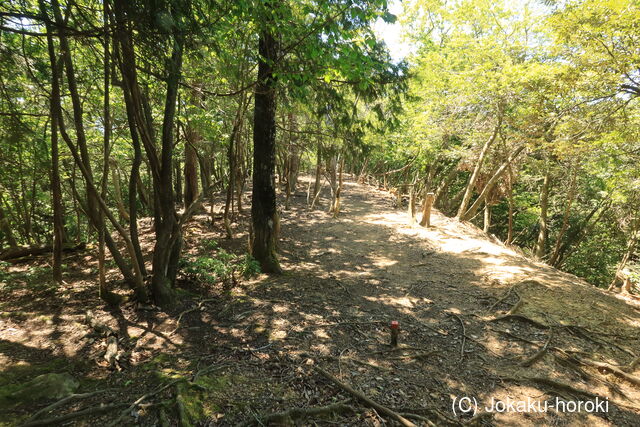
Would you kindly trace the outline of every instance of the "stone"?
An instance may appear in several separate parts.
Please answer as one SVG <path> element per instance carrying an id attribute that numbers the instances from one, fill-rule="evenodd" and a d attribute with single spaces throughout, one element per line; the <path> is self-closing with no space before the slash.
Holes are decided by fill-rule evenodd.
<path id="1" fill-rule="evenodd" d="M 13 399 L 27 401 L 48 400 L 59 400 L 74 393 L 79 388 L 79 382 L 73 377 L 66 373 L 47 373 L 36 377 L 26 383 L 9 396 Z"/>

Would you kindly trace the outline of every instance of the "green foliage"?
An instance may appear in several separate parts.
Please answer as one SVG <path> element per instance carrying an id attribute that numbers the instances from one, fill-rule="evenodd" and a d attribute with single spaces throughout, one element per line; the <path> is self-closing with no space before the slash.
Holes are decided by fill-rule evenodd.
<path id="1" fill-rule="evenodd" d="M 221 282 L 234 281 L 237 275 L 244 278 L 249 278 L 260 273 L 260 264 L 249 254 L 239 256 L 228 252 L 221 248 L 217 248 L 216 252 L 211 256 L 200 256 L 194 259 L 187 259 L 183 258 L 181 261 L 181 271 L 187 277 L 193 280 L 208 284 L 213 284 Z M 211 241 L 207 241 L 207 245 L 211 245 Z"/>

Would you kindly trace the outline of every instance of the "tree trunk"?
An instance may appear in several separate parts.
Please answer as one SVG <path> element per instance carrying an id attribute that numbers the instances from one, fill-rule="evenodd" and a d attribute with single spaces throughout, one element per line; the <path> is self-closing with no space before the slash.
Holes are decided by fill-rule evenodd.
<path id="1" fill-rule="evenodd" d="M 430 227 L 430 217 L 432 208 L 435 198 L 435 193 L 427 193 L 424 200 L 423 207 L 422 218 L 419 224 L 424 227 Z"/>
<path id="2" fill-rule="evenodd" d="M 576 183 L 577 179 L 578 165 L 574 165 L 573 171 L 569 188 L 568 193 L 561 229 L 559 230 L 554 249 L 549 262 L 551 265 L 555 265 L 556 261 L 557 261 L 564 236 L 568 228 L 570 215 L 572 206 L 576 193 Z"/>
<path id="3" fill-rule="evenodd" d="M 508 181 L 508 231 L 507 238 L 505 243 L 509 246 L 512 242 L 513 238 L 513 218 L 514 208 L 513 185 L 513 171 L 510 164 L 508 171 L 508 177 L 507 175 Z"/>
<path id="4" fill-rule="evenodd" d="M 51 186 L 53 210 L 53 234 L 52 271 L 54 280 L 58 283 L 62 283 L 62 255 L 64 235 L 62 196 L 59 166 L 58 125 L 57 109 L 53 101 L 50 100 L 51 134 Z M 51 25 L 47 22 L 47 40 L 48 52 L 50 61 L 56 61 L 55 48 L 51 29 Z M 52 76 L 51 83 L 51 98 L 56 99 L 60 99 L 60 83 L 57 76 Z M 17 246 L 10 229 L 7 234 L 9 241 L 11 247 Z M 2 208 L 0 205 L 0 222 L 5 223 L 4 215 L 2 213 Z M 40 1 L 40 13 L 45 14 L 44 4 Z"/>
<path id="5" fill-rule="evenodd" d="M 608 288 L 609 292 L 614 289 L 618 279 L 622 279 L 623 283 L 622 290 L 628 293 L 631 291 L 630 278 L 622 274 L 622 273 L 635 250 L 640 236 L 639 227 L 640 229 L 640 219 L 636 218 L 632 223 L 630 233 L 630 237 L 627 243 L 626 251 L 617 267 L 613 280 Z"/>
<path id="6" fill-rule="evenodd" d="M 484 213 L 483 228 L 484 233 L 488 234 L 490 230 L 491 222 L 491 205 L 485 201 L 484 209 Z"/>
<path id="7" fill-rule="evenodd" d="M 344 160 L 344 156 L 342 156 L 339 164 L 338 179 L 338 183 L 335 192 L 334 202 L 331 210 L 334 218 L 337 217 L 340 211 L 341 197 L 341 193 L 343 185 L 343 176 Z"/>
<path id="8" fill-rule="evenodd" d="M 276 253 L 279 225 L 279 220 L 276 208 L 275 170 L 276 156 L 275 132 L 276 102 L 275 95 L 276 78 L 273 74 L 273 67 L 277 57 L 277 44 L 271 29 L 263 29 L 260 34 L 259 44 L 258 76 L 255 94 L 253 141 L 254 145 L 253 162 L 252 217 L 252 239 L 251 243 L 252 255 L 260 264 L 263 272 L 270 273 L 278 273 L 282 271 L 278 261 Z M 272 3 L 266 3 L 267 9 L 271 9 Z"/>
<path id="9" fill-rule="evenodd" d="M 80 156 L 86 170 L 87 175 L 87 179 L 93 181 L 93 176 L 83 121 L 83 108 L 77 85 L 74 66 L 71 54 L 70 46 L 64 30 L 61 30 L 65 25 L 59 6 L 58 0 L 52 0 L 51 3 L 55 21 L 60 30 L 59 40 L 62 58 L 67 78 L 67 82 L 69 93 L 71 97 L 75 134 Z M 89 218 L 95 228 L 97 225 L 97 206 L 96 195 L 87 190 L 87 213 Z M 57 62 L 55 57 L 53 60 L 52 67 L 56 67 Z"/>
<path id="10" fill-rule="evenodd" d="M 7 217 L 4 212 L 1 199 L 0 200 L 0 230 L 3 234 L 3 237 L 6 238 L 10 248 L 15 248 L 19 245 L 16 240 Z M 54 240 L 55 242 L 55 235 Z"/>
<path id="11" fill-rule="evenodd" d="M 312 200 L 311 209 L 313 209 L 316 200 L 318 196 L 321 189 L 322 169 L 322 153 L 321 146 L 320 142 L 317 143 L 316 162 L 315 180 L 314 183 L 313 196 Z"/>
<path id="12" fill-rule="evenodd" d="M 184 155 L 185 159 L 184 170 L 184 200 L 185 208 L 189 206 L 199 197 L 198 174 L 197 145 L 201 138 L 197 131 L 193 127 L 191 124 L 187 124 L 185 134 L 185 142 Z"/>
<path id="13" fill-rule="evenodd" d="M 479 208 L 491 192 L 504 172 L 505 172 L 511 163 L 524 149 L 525 145 L 519 146 L 499 168 L 486 184 L 481 193 L 464 215 L 459 219 L 463 220 L 467 220 L 474 217 Z"/>
<path id="14" fill-rule="evenodd" d="M 565 260 L 575 249 L 590 232 L 593 228 L 600 220 L 609 209 L 611 206 L 611 199 L 607 199 L 594 208 L 580 224 L 574 228 L 570 228 L 567 234 L 567 238 L 561 246 L 557 260 L 553 266 L 557 268 L 561 267 Z M 598 216 L 591 222 L 591 218 L 598 212 Z"/>
<path id="15" fill-rule="evenodd" d="M 542 260 L 545 256 L 546 252 L 546 247 L 548 232 L 548 224 L 547 220 L 548 208 L 548 201 L 550 189 L 551 167 L 547 164 L 540 196 L 540 207 L 539 230 L 538 239 L 534 251 L 534 255 L 538 260 Z"/>
<path id="16" fill-rule="evenodd" d="M 491 136 L 485 143 L 482 148 L 475 166 L 465 190 L 463 197 L 456 216 L 461 220 L 465 219 L 465 214 L 473 193 L 474 188 L 486 155 L 491 145 L 495 140 L 499 132 L 502 122 L 502 114 L 500 114 L 497 123 Z"/>

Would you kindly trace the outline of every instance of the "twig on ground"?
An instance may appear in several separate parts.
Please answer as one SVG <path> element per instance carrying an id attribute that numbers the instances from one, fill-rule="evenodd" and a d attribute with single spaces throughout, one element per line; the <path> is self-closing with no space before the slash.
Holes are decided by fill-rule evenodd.
<path id="1" fill-rule="evenodd" d="M 318 367 L 314 367 L 315 371 L 343 390 L 347 392 L 370 407 L 385 414 L 406 427 L 416 427 L 415 424 L 396 412 L 384 406 L 383 406 L 372 400 L 362 393 L 353 389 L 353 388 L 337 379 L 337 378 L 330 374 L 326 371 Z"/>

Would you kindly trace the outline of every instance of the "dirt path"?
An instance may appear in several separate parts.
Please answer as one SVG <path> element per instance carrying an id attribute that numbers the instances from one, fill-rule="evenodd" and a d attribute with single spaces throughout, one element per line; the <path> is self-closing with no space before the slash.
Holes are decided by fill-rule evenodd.
<path id="1" fill-rule="evenodd" d="M 638 388 L 612 375 L 603 375 L 591 367 L 565 360 L 561 350 L 585 352 L 577 354 L 617 365 L 628 365 L 638 353 L 639 308 L 602 292 L 574 277 L 530 260 L 486 236 L 476 228 L 434 213 L 431 229 L 409 224 L 407 213 L 394 208 L 390 194 L 348 180 L 345 185 L 343 210 L 337 219 L 321 211 L 309 212 L 302 202 L 282 215 L 283 240 L 282 245 L 283 263 L 289 274 L 259 289 L 281 301 L 272 307 L 277 314 L 269 320 L 271 338 L 290 354 L 307 353 L 317 359 L 328 358 L 322 365 L 392 407 L 431 407 L 452 418 L 452 397 L 475 397 L 482 408 L 496 399 L 550 401 L 558 394 L 568 400 L 587 400 L 595 396 L 579 395 L 579 389 L 608 397 L 616 389 L 628 397 L 617 400 L 623 405 L 635 406 Z M 500 414 L 494 418 L 498 425 L 602 424 L 633 425 L 640 423 L 639 411 L 611 406 L 608 414 L 563 414 L 551 409 L 546 413 Z M 389 339 L 387 323 L 397 319 L 402 326 L 402 344 L 420 349 L 382 354 Z M 555 347 L 526 369 L 517 365 L 542 349 L 551 332 L 548 348 Z M 492 322 L 491 319 L 510 310 L 520 297 L 521 302 L 514 313 L 523 317 Z M 502 302 L 492 307 L 515 283 L 514 292 Z M 575 390 L 559 390 L 560 382 L 573 386 Z M 415 354 L 435 351 L 421 360 Z M 543 383 L 547 379 L 557 382 L 556 386 Z M 316 325 L 334 323 L 324 328 Z"/>
<path id="2" fill-rule="evenodd" d="M 109 387 L 120 390 L 99 401 L 130 402 L 178 375 L 188 377 L 213 363 L 216 374 L 203 375 L 197 384 L 174 386 L 156 398 L 183 402 L 137 411 L 138 425 L 157 425 L 163 412 L 170 418 L 200 420 L 200 425 L 235 425 L 254 422 L 265 415 L 297 407 L 316 407 L 351 398 L 312 369 L 319 366 L 390 409 L 425 417 L 437 425 L 457 425 L 472 418 L 472 413 L 453 412 L 454 403 L 465 396 L 476 401 L 481 412 L 495 400 L 537 402 L 533 409 L 556 403 L 556 397 L 573 402 L 609 398 L 608 411 L 597 413 L 553 409 L 500 413 L 473 419 L 482 425 L 640 425 L 638 366 L 630 366 L 640 351 L 640 311 L 635 303 L 606 294 L 573 277 L 529 260 L 472 227 L 434 213 L 431 229 L 409 224 L 406 212 L 395 209 L 389 194 L 346 179 L 341 213 L 336 219 L 326 213 L 328 193 L 320 201 L 320 209 L 309 211 L 303 190 L 294 194 L 290 210 L 282 211 L 280 252 L 285 274 L 277 277 L 262 275 L 231 288 L 205 286 L 181 279 L 182 288 L 199 294 L 184 294 L 183 305 L 170 314 L 129 305 L 116 310 L 105 308 L 96 295 L 95 260 L 86 254 L 66 261 L 77 266 L 64 288 L 36 290 L 16 283 L 4 290 L 0 326 L 0 389 L 47 371 L 65 369 L 81 379 L 81 392 Z M 247 211 L 235 223 L 236 237 L 226 241 L 219 222 L 211 228 L 207 215 L 197 216 L 187 229 L 185 258 L 212 254 L 205 242 L 216 241 L 227 251 L 241 254 L 246 248 Z M 88 307 L 116 332 L 126 360 L 122 370 L 109 370 L 101 360 L 105 339 L 88 337 L 84 316 Z M 349 402 L 357 411 L 330 418 L 299 419 L 299 425 L 381 425 L 380 414 L 356 401 Z M 401 322 L 400 350 L 390 351 L 388 323 L 393 320 Z M 45 403 L 12 409 L 12 417 L 25 417 Z M 114 417 L 105 415 L 90 422 L 101 425 Z M 619 368 L 594 367 L 592 361 L 613 365 Z M 143 233 L 144 246 L 152 235 Z"/>

